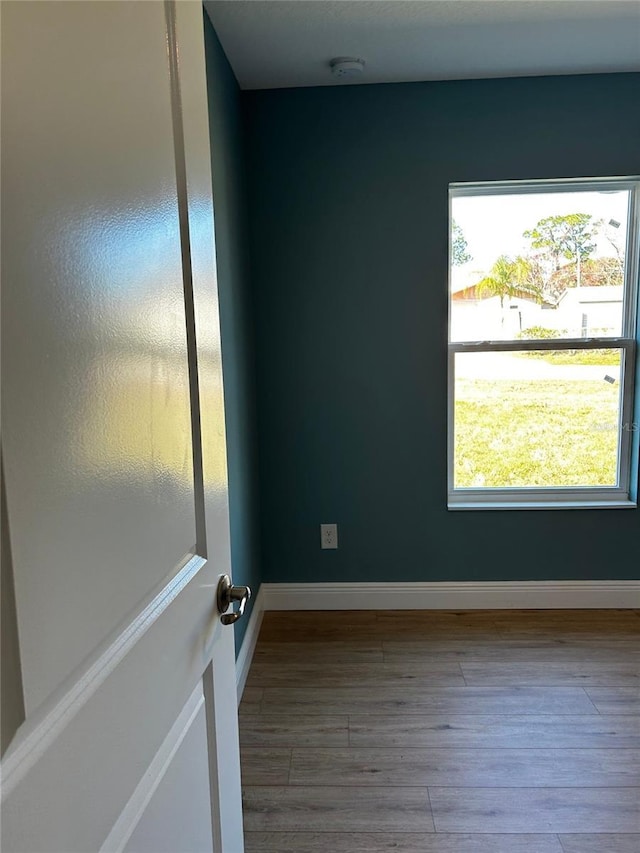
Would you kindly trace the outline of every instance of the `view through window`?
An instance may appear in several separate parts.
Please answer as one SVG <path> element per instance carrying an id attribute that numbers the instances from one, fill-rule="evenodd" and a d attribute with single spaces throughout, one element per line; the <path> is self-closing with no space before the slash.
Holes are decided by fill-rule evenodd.
<path id="1" fill-rule="evenodd" d="M 633 422 L 633 388 L 635 361 L 635 312 L 638 275 L 638 182 L 629 180 L 569 182 L 454 185 L 450 187 L 449 410 L 449 505 L 479 507 L 560 503 L 627 504 L 629 499 L 631 440 L 639 425 Z"/>

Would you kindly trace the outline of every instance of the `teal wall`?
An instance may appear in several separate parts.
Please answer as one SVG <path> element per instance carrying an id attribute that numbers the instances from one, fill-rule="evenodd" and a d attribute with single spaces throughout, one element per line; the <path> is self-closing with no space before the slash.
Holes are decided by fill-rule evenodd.
<path id="1" fill-rule="evenodd" d="M 246 239 L 246 204 L 241 97 L 239 87 L 207 15 L 204 19 L 210 124 L 212 170 L 223 362 L 225 381 L 225 409 L 227 434 L 232 566 L 234 583 L 251 585 L 255 598 L 260 582 L 260 562 L 255 422 L 254 354 Z M 236 626 L 236 646 L 238 650 L 248 622 L 249 612 Z"/>
<path id="2" fill-rule="evenodd" d="M 270 582 L 431 580 L 628 579 L 639 577 L 640 511 L 447 512 L 446 503 L 447 198 L 449 182 L 632 174 L 640 172 L 640 74 L 293 89 L 245 93 L 253 305 L 255 319 L 263 579 Z M 339 551 L 319 550 L 319 522 L 339 523 Z"/>

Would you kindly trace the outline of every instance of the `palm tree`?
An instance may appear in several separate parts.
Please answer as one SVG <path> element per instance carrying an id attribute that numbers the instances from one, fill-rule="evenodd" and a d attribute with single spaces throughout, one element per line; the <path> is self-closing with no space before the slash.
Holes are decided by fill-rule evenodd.
<path id="1" fill-rule="evenodd" d="M 510 299 L 521 291 L 525 272 L 522 265 L 525 260 L 521 258 L 514 260 L 505 255 L 501 255 L 494 263 L 489 274 L 477 284 L 477 291 L 479 295 L 488 294 L 499 297 L 501 309 L 503 309 L 505 295 Z"/>
<path id="2" fill-rule="evenodd" d="M 493 265 L 488 276 L 484 277 L 477 285 L 477 291 L 479 295 L 487 294 L 500 297 L 501 322 L 504 326 L 504 300 L 506 296 L 509 300 L 516 296 L 524 294 L 542 302 L 542 290 L 534 266 L 527 258 L 519 256 L 514 259 L 510 258 L 506 255 L 501 255 Z"/>

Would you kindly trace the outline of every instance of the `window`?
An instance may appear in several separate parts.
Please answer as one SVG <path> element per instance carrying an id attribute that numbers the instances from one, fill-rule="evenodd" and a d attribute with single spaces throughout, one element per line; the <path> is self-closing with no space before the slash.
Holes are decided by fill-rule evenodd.
<path id="1" fill-rule="evenodd" d="M 584 180 L 450 185 L 449 368 L 449 509 L 469 509 L 631 506 L 631 452 L 640 424 L 633 419 L 636 351 L 636 298 L 638 287 L 638 221 L 640 201 L 640 181 L 629 179 Z"/>

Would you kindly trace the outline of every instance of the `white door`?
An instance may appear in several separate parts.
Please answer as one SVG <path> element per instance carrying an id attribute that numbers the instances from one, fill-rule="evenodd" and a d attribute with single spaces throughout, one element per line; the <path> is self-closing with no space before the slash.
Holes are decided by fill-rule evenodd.
<path id="1" fill-rule="evenodd" d="M 216 607 L 216 582 L 230 567 L 225 440 L 201 3 L 125 2 L 2 2 L 2 188 L 3 382 L 2 445 L 25 718 L 2 762 L 2 850 L 6 853 L 117 851 L 243 853 L 233 629 L 222 625 Z"/>

